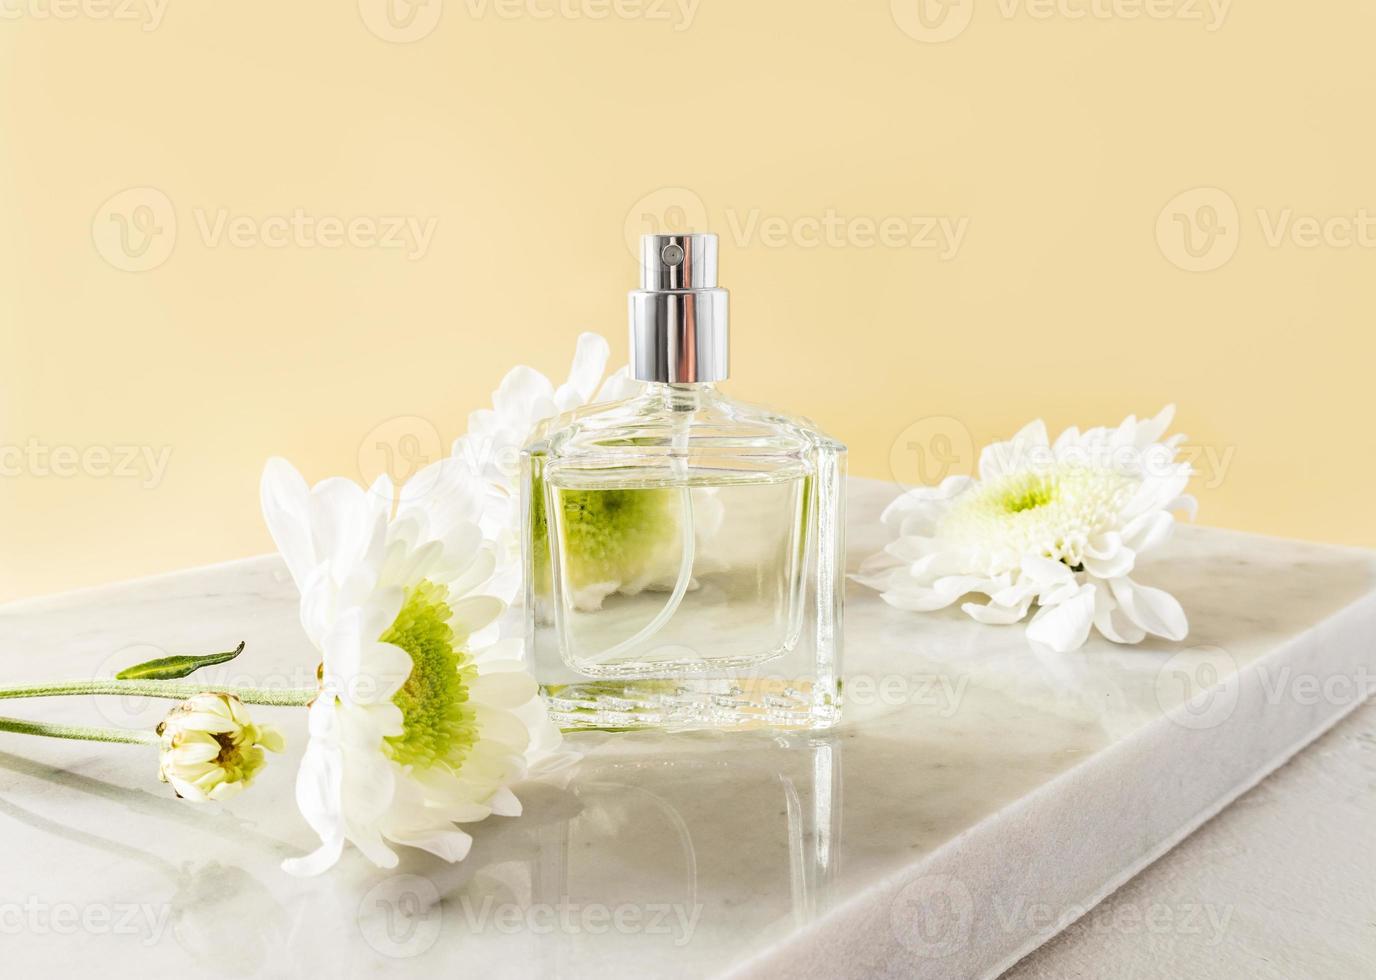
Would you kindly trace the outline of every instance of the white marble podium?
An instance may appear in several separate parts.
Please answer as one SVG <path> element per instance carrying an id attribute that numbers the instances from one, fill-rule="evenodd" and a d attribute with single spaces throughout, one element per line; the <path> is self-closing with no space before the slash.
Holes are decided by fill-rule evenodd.
<path id="1" fill-rule="evenodd" d="M 1179 596 L 1193 624 L 1188 643 L 1119 648 L 1097 639 L 1077 654 L 1039 658 L 1018 628 L 980 627 L 957 613 L 918 615 L 890 609 L 857 585 L 848 593 L 845 721 L 827 737 L 578 735 L 585 760 L 563 783 L 525 787 L 526 815 L 476 825 L 472 855 L 455 867 L 413 852 L 394 873 L 380 872 L 351 851 L 332 874 L 306 882 L 285 876 L 277 864 L 314 843 L 291 798 L 305 727 L 300 710 L 257 709 L 284 728 L 291 744 L 247 795 L 219 809 L 179 803 L 157 780 L 151 750 L 0 735 L 0 820 L 7 859 L 0 885 L 0 926 L 7 972 L 150 978 L 181 976 L 621 976 L 994 976 L 1062 930 L 1361 702 L 1376 677 L 1376 554 L 1186 527 L 1141 577 Z M 219 649 L 247 639 L 245 656 L 204 676 L 220 683 L 303 682 L 315 665 L 297 622 L 294 590 L 276 558 L 262 558 L 0 607 L 0 676 L 13 683 L 101 675 L 139 658 L 138 644 L 174 651 Z M 152 726 L 166 705 L 121 698 L 5 703 L 3 713 L 92 724 Z M 850 564 L 880 545 L 876 516 L 894 490 L 877 482 L 852 481 Z"/>

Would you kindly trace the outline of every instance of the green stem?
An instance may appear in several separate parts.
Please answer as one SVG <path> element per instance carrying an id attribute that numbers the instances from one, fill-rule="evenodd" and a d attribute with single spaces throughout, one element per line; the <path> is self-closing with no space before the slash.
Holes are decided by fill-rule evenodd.
<path id="1" fill-rule="evenodd" d="M 202 693 L 210 692 L 230 694 L 247 704 L 274 706 L 305 706 L 319 693 L 315 688 L 280 689 L 228 687 L 218 685 L 160 681 L 103 679 L 99 680 L 36 684 L 0 688 L 0 700 L 19 698 L 82 695 L 102 695 L 135 696 L 184 700 Z"/>
<path id="2" fill-rule="evenodd" d="M 84 740 L 108 743 L 151 744 L 158 742 L 158 736 L 151 731 L 70 726 L 28 721 L 0 716 L 0 731 L 76 740 Z"/>

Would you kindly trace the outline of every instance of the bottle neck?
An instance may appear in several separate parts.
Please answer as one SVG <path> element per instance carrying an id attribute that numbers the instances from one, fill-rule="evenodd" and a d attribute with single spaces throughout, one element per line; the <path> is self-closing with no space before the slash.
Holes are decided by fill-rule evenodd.
<path id="1" fill-rule="evenodd" d="M 697 411 L 703 404 L 716 396 L 716 384 L 712 382 L 679 383 L 675 382 L 646 382 L 645 394 L 665 410 L 676 412 Z"/>

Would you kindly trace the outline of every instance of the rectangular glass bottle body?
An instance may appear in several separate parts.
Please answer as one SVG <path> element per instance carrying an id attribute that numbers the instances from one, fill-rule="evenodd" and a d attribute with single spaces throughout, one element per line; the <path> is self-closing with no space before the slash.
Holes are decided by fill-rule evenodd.
<path id="1" fill-rule="evenodd" d="M 523 453 L 526 655 L 557 722 L 565 728 L 826 728 L 838 717 L 844 546 L 844 448 L 802 422 L 728 400 L 709 385 L 649 385 L 643 395 L 628 401 L 585 409 L 547 424 Z"/>

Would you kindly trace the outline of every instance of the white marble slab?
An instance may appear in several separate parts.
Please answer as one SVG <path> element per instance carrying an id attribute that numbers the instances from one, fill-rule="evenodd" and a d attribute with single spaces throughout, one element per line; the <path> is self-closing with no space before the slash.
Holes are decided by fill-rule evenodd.
<path id="1" fill-rule="evenodd" d="M 189 966 L 206 976 L 375 975 L 577 975 L 992 976 L 1050 937 L 1355 706 L 1376 665 L 1376 555 L 1188 527 L 1142 577 L 1181 596 L 1194 625 L 1190 643 L 1117 648 L 1098 640 L 1075 655 L 1038 659 L 1017 630 L 981 627 L 955 613 L 920 616 L 889 609 L 865 589 L 851 587 L 847 626 L 847 709 L 842 727 L 825 738 L 591 735 L 577 739 L 587 758 L 565 784 L 528 787 L 526 816 L 479 824 L 471 857 L 456 867 L 413 853 L 390 875 L 351 855 L 328 878 L 300 882 L 279 872 L 278 861 L 313 844 L 290 799 L 305 719 L 291 709 L 263 710 L 286 730 L 293 746 L 249 794 L 218 810 L 178 803 L 156 780 L 150 751 L 0 735 L 0 821 L 8 862 L 0 887 L 0 925 L 7 968 L 17 976 L 63 966 L 79 974 L 170 978 Z M 269 557 L 0 608 L 0 671 L 13 682 L 98 674 L 137 659 L 132 643 L 174 651 L 216 649 L 247 639 L 248 653 L 208 676 L 220 682 L 304 681 L 314 669 L 283 569 Z M 155 724 L 163 705 L 76 698 L 0 705 L 2 712 L 101 724 Z M 874 519 L 892 489 L 856 480 L 851 494 L 852 563 L 880 543 Z M 1186 704 L 1184 679 L 1212 683 L 1203 702 Z"/>

